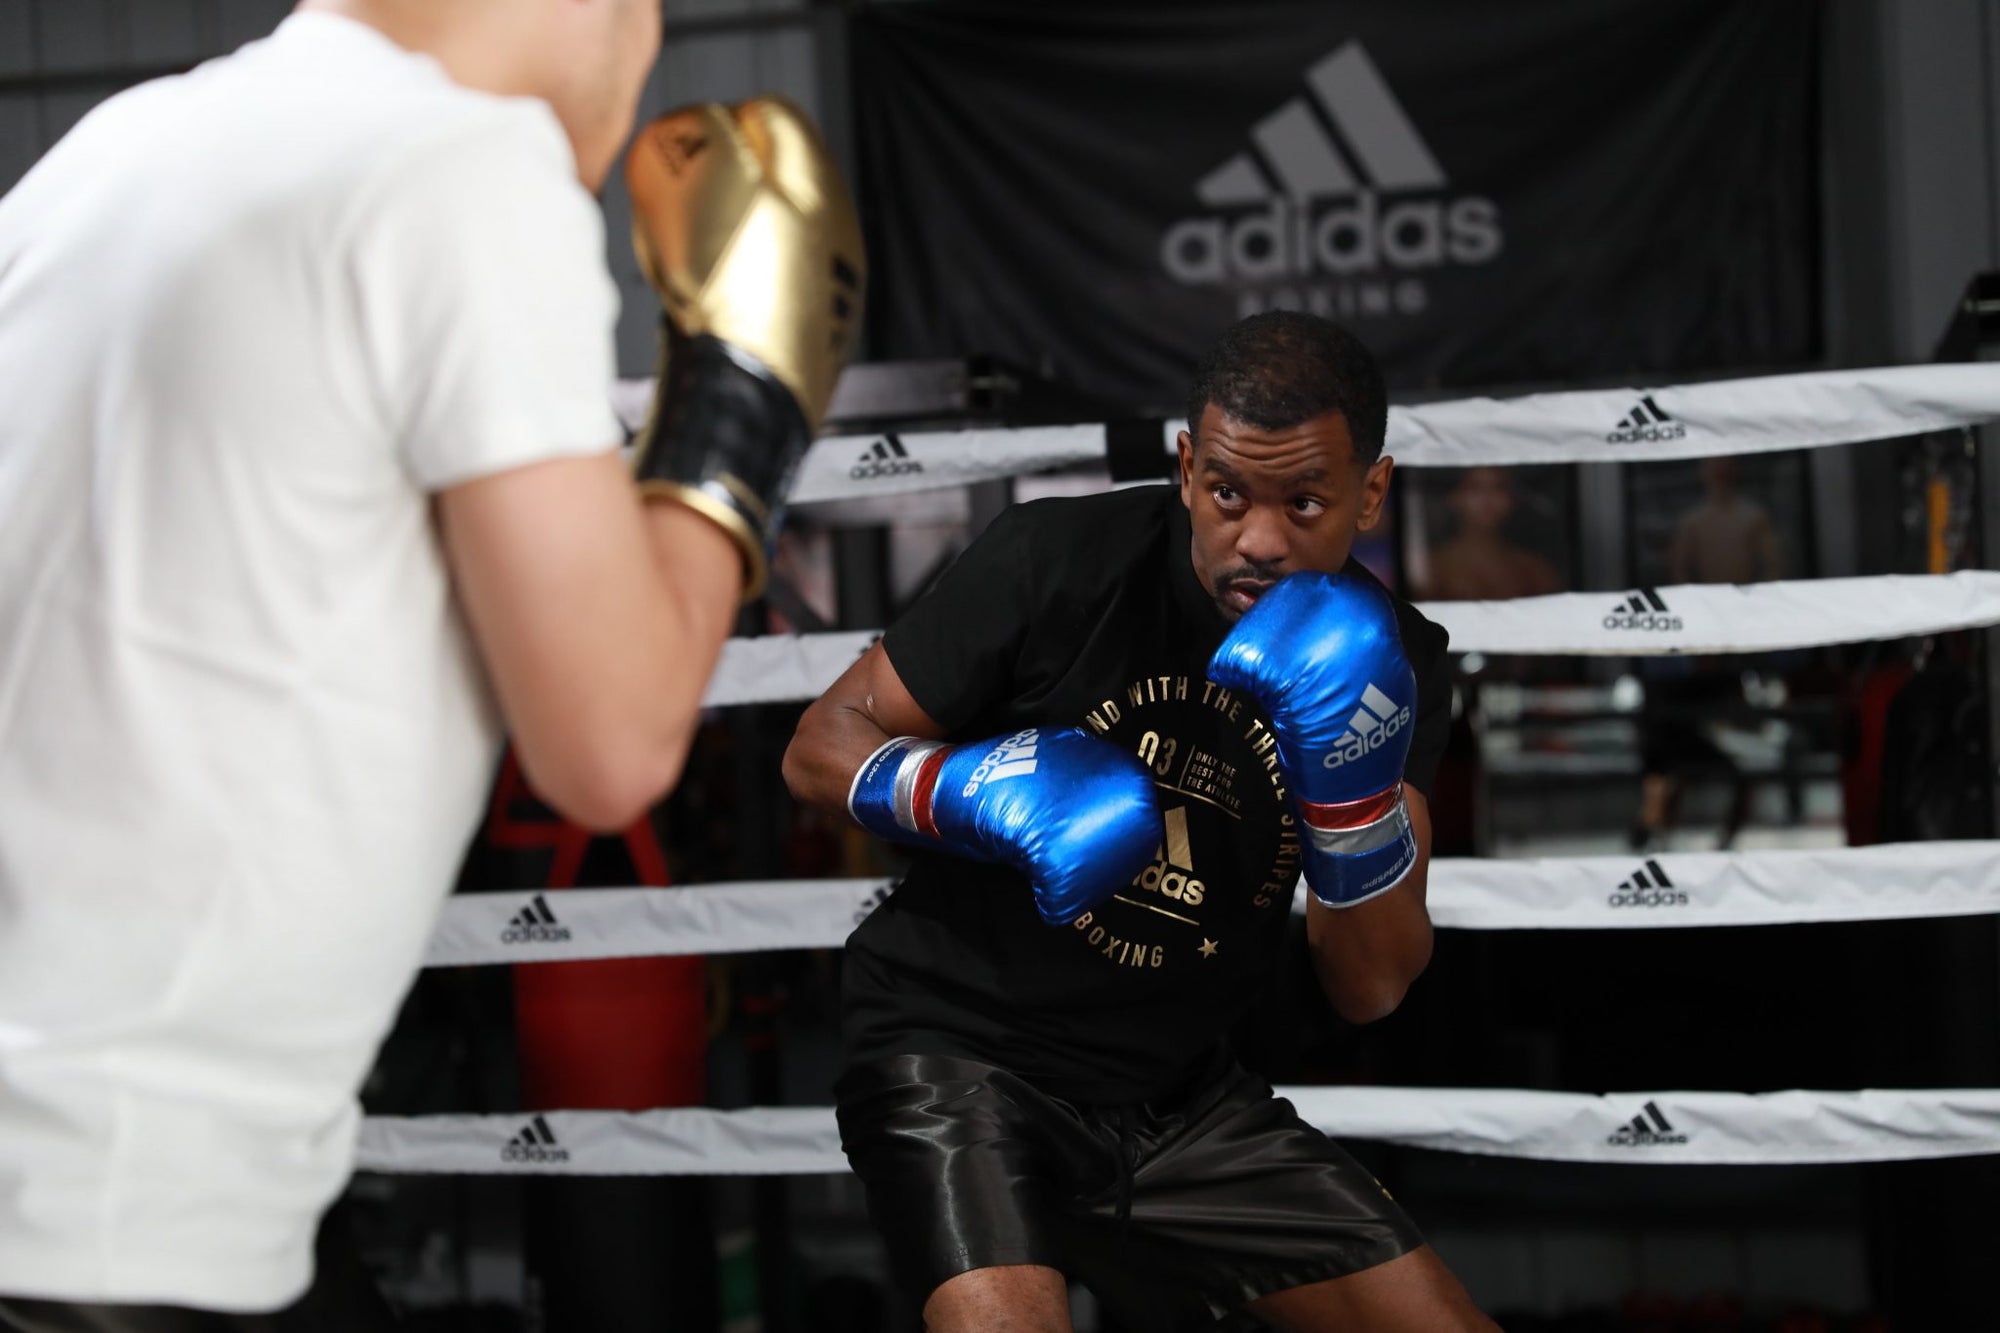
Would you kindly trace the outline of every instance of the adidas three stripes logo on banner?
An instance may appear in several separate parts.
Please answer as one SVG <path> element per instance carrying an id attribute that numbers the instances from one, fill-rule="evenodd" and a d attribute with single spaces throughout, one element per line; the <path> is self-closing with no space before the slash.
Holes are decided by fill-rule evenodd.
<path id="1" fill-rule="evenodd" d="M 1649 907 L 1687 905 L 1689 896 L 1675 886 L 1657 860 L 1648 859 L 1625 880 L 1620 883 L 1607 901 L 1611 907 Z"/>
<path id="2" fill-rule="evenodd" d="M 1602 628 L 1609 630 L 1675 631 L 1683 629 L 1683 622 L 1679 616 L 1673 614 L 1656 589 L 1648 586 L 1634 590 L 1603 619 Z"/>
<path id="3" fill-rule="evenodd" d="M 1356 166 L 1374 186 L 1388 190 L 1436 189 L 1447 184 L 1443 170 L 1360 44 L 1349 42 L 1317 62 L 1305 72 L 1309 95 L 1291 99 L 1253 126 L 1251 138 L 1285 194 L 1296 201 L 1356 193 L 1362 186 Z M 1219 207 L 1265 202 L 1274 194 L 1254 156 L 1241 152 L 1201 179 L 1194 189 L 1204 205 Z M 1315 114 L 1314 105 L 1348 145 L 1346 155 Z"/>
<path id="4" fill-rule="evenodd" d="M 1607 442 L 1617 444 L 1685 438 L 1686 428 L 1657 404 L 1652 395 L 1642 395 L 1631 412 L 1621 419 L 1605 438 Z"/>
<path id="5" fill-rule="evenodd" d="M 859 460 L 850 470 L 850 479 L 862 480 L 880 477 L 920 473 L 924 470 L 921 462 L 912 459 L 900 438 L 894 434 L 886 434 L 869 449 L 864 451 Z"/>
<path id="6" fill-rule="evenodd" d="M 1655 1102 L 1649 1101 L 1642 1107 L 1642 1112 L 1609 1136 L 1607 1142 L 1614 1146 L 1627 1147 L 1658 1145 L 1683 1144 L 1687 1142 L 1686 1134 L 1676 1132 Z"/>
<path id="7" fill-rule="evenodd" d="M 558 1142 L 545 1117 L 537 1113 L 502 1149 L 502 1160 L 511 1163 L 551 1163 L 568 1162 L 570 1154 Z"/>
<path id="8" fill-rule="evenodd" d="M 533 942 L 562 942 L 571 939 L 571 931 L 559 922 L 542 894 L 536 894 L 530 902 L 510 919 L 501 936 L 502 942 L 509 944 Z"/>
<path id="9" fill-rule="evenodd" d="M 1254 121 L 1248 131 L 1249 145 L 1196 178 L 1191 191 L 1206 212 L 1177 220 L 1164 231 L 1158 248 L 1161 266 L 1174 281 L 1192 286 L 1283 283 L 1283 287 L 1239 291 L 1251 307 L 1279 304 L 1345 317 L 1421 313 L 1428 303 L 1423 276 L 1449 266 L 1480 266 L 1499 258 L 1504 244 L 1499 207 L 1487 196 L 1446 194 L 1451 185 L 1438 159 L 1359 41 L 1347 41 L 1303 70 L 1305 89 Z M 1372 282 L 1377 276 L 1397 276 L 1399 283 Z M 1300 280 L 1322 280 L 1326 285 L 1297 287 Z"/>

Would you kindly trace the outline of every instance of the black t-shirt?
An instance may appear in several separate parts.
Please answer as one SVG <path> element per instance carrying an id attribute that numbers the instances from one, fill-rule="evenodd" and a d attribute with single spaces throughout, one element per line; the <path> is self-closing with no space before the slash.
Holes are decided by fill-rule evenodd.
<path id="1" fill-rule="evenodd" d="M 851 1061 L 920 1051 L 962 1055 L 1008 1069 L 1056 1095 L 1094 1103 L 1135 1103 L 1180 1085 L 1277 970 L 1301 854 L 1278 772 L 1251 748 L 1264 714 L 1253 702 L 1207 682 L 1206 665 L 1230 626 L 1199 583 L 1191 561 L 1189 516 L 1173 486 L 1147 486 L 1082 498 L 1037 501 L 1008 508 L 884 637 L 884 649 L 914 700 L 956 740 L 975 741 L 1030 725 L 1080 726 L 1136 754 L 1155 771 L 1166 836 L 1154 863 L 1118 894 L 1068 927 L 1049 927 L 1036 914 L 1027 880 L 1014 871 L 945 854 L 920 853 L 898 889 L 851 935 L 847 948 L 843 1027 Z M 1397 598 L 1400 636 L 1419 683 L 1419 709 L 1405 781 L 1427 793 L 1449 730 L 1450 684 L 1445 631 Z M 1372 578 L 1351 560 L 1345 573 Z"/>

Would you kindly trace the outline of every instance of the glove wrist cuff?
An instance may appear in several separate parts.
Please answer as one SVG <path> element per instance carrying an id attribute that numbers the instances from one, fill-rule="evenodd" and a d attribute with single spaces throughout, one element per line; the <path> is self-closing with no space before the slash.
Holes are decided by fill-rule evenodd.
<path id="1" fill-rule="evenodd" d="M 943 742 L 906 736 L 892 739 L 879 748 L 860 766 L 851 784 L 847 804 L 849 813 L 860 826 L 887 839 L 914 843 L 935 841 L 941 837 L 936 823 L 933 800 L 938 774 L 953 747 Z"/>
<path id="2" fill-rule="evenodd" d="M 1405 805 L 1402 784 L 1398 782 L 1381 792 L 1364 798 L 1341 802 L 1315 802 L 1300 798 L 1298 802 L 1304 821 L 1310 828 L 1341 831 L 1352 830 L 1374 824 L 1391 815 L 1397 807 Z"/>
<path id="3" fill-rule="evenodd" d="M 710 335 L 684 336 L 670 321 L 664 321 L 653 412 L 637 449 L 633 475 L 642 492 L 678 500 L 718 525 L 738 546 L 745 563 L 744 601 L 759 597 L 767 580 L 769 555 L 794 473 L 811 442 L 811 430 L 795 396 L 775 374 L 754 357 Z"/>
<path id="4" fill-rule="evenodd" d="M 1309 889 L 1323 904 L 1335 908 L 1349 908 L 1396 887 L 1416 864 L 1417 848 L 1400 782 L 1386 792 L 1362 801 L 1329 806 L 1301 802 L 1302 825 L 1308 846 L 1306 877 Z M 1386 797 L 1387 808 L 1360 822 L 1329 822 L 1328 812 L 1356 813 L 1360 807 L 1378 806 Z"/>

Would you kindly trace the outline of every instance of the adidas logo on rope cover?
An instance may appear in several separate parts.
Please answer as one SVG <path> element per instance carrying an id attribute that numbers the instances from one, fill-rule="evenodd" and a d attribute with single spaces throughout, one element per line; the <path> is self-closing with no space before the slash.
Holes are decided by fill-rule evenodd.
<path id="1" fill-rule="evenodd" d="M 912 459 L 896 434 L 886 434 L 861 455 L 859 462 L 850 469 L 850 478 L 858 480 L 917 473 L 924 471 L 921 462 Z"/>
<path id="2" fill-rule="evenodd" d="M 502 1149 L 502 1160 L 511 1163 L 558 1163 L 570 1161 L 570 1153 L 559 1144 L 544 1116 L 537 1114 Z"/>
<path id="3" fill-rule="evenodd" d="M 1656 859 L 1647 859 L 1640 868 L 1619 884 L 1608 900 L 1611 907 L 1655 907 L 1688 905 L 1688 895 L 1675 886 Z"/>
<path id="4" fill-rule="evenodd" d="M 501 937 L 502 943 L 509 944 L 536 942 L 563 942 L 571 939 L 571 930 L 561 924 L 541 894 L 536 894 L 528 905 L 511 918 Z"/>
<path id="5" fill-rule="evenodd" d="M 1654 1101 L 1647 1101 L 1640 1112 L 1606 1139 L 1611 1146 L 1627 1147 L 1684 1144 L 1688 1141 L 1687 1134 L 1676 1132 Z"/>
<path id="6" fill-rule="evenodd" d="M 1503 242 L 1498 207 L 1489 197 L 1439 197 L 1449 184 L 1441 165 L 1359 42 L 1350 40 L 1311 65 L 1304 73 L 1307 88 L 1250 127 L 1251 146 L 1199 178 L 1193 192 L 1210 213 L 1178 220 L 1163 234 L 1158 257 L 1169 277 L 1189 286 L 1260 284 L 1240 294 L 1239 315 L 1279 306 L 1347 317 L 1419 313 L 1429 304 L 1421 273 L 1454 265 L 1482 265 L 1499 257 Z M 1410 195 L 1385 204 L 1378 195 Z"/>
<path id="7" fill-rule="evenodd" d="M 1672 613 L 1655 588 L 1647 587 L 1634 590 L 1603 619 L 1602 624 L 1606 630 L 1677 631 L 1684 627 L 1682 619 Z"/>
<path id="8" fill-rule="evenodd" d="M 1323 766 L 1331 770 L 1370 754 L 1399 733 L 1412 720 L 1412 710 L 1407 706 L 1398 707 L 1387 695 L 1371 683 L 1364 692 L 1361 706 L 1348 721 L 1348 729 L 1334 743 L 1334 748 L 1323 758 Z"/>
<path id="9" fill-rule="evenodd" d="M 1686 427 L 1667 413 L 1648 395 L 1641 396 L 1636 406 L 1605 436 L 1606 442 L 1616 444 L 1668 440 L 1685 438 Z"/>

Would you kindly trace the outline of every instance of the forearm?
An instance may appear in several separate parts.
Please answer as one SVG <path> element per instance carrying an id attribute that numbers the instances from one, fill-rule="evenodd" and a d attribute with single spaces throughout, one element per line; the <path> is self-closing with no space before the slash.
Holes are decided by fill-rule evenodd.
<path id="1" fill-rule="evenodd" d="M 857 772 L 872 754 L 892 737 L 868 710 L 865 701 L 840 701 L 828 696 L 815 703 L 804 715 L 783 760 L 783 776 L 795 800 L 843 817 L 847 816 L 849 792 Z"/>
<path id="2" fill-rule="evenodd" d="M 638 549 L 621 573 L 596 590 L 606 603 L 574 629 L 589 627 L 594 644 L 586 651 L 578 641 L 559 646 L 577 688 L 558 693 L 543 688 L 532 704 L 516 695 L 510 714 L 518 753 L 531 781 L 572 820 L 599 829 L 623 828 L 677 783 L 699 720 L 700 702 L 738 609 L 742 561 L 736 546 L 712 522 L 677 504 L 657 501 L 633 506 Z M 533 675 L 541 680 L 556 679 L 563 666 L 552 659 Z"/>
<path id="3" fill-rule="evenodd" d="M 783 760 L 783 775 L 791 792 L 798 801 L 846 817 L 850 788 L 866 761 L 889 740 L 902 735 L 941 740 L 946 732 L 910 695 L 880 642 L 865 652 L 803 715 Z"/>
<path id="4" fill-rule="evenodd" d="M 653 498 L 641 506 L 653 580 L 643 609 L 650 614 L 650 670 L 635 663 L 627 675 L 628 688 L 654 690 L 655 712 L 668 726 L 668 743 L 684 752 L 699 717 L 700 703 L 737 618 L 743 586 L 743 560 L 739 548 L 717 524 L 678 503 Z"/>
<path id="5" fill-rule="evenodd" d="M 1318 982 L 1334 1009 L 1352 1023 L 1372 1022 L 1391 1013 L 1429 962 L 1434 941 L 1425 898 L 1427 864 L 1422 859 L 1400 886 L 1386 893 L 1347 909 L 1331 909 L 1314 900 L 1308 904 L 1308 940 Z"/>
<path id="6" fill-rule="evenodd" d="M 672 504 L 641 504 L 623 462 L 610 452 L 525 466 L 452 487 L 438 496 L 439 518 L 456 588 L 529 781 L 565 816 L 590 828 L 616 829 L 636 818 L 675 782 L 697 720 L 700 699 L 732 620 L 742 580 L 740 555 L 727 537 L 702 517 Z"/>

